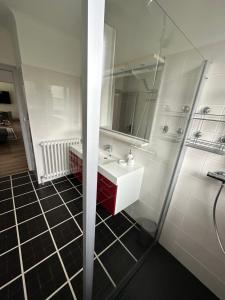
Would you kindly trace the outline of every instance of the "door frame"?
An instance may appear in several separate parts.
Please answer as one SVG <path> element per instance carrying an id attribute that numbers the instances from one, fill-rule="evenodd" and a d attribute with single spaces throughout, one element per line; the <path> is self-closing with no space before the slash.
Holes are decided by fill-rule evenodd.
<path id="1" fill-rule="evenodd" d="M 18 108 L 20 123 L 22 134 L 24 145 L 26 156 L 28 168 L 30 170 L 36 170 L 36 167 L 34 155 L 32 139 L 31 134 L 29 121 L 29 117 L 24 89 L 24 87 L 22 75 L 22 71 L 20 70 L 15 66 L 3 64 L 0 64 L 0 70 L 11 72 L 13 77 L 13 82 L 15 90 L 16 102 Z"/>

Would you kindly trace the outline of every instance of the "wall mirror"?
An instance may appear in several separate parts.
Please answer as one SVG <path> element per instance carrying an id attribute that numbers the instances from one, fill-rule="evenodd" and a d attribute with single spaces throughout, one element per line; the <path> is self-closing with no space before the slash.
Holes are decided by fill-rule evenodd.
<path id="1" fill-rule="evenodd" d="M 105 46 L 107 57 L 105 56 L 103 81 L 102 86 L 101 117 L 101 129 L 114 132 L 145 141 L 149 141 L 152 126 L 156 107 L 158 94 L 164 66 L 164 60 L 160 56 L 155 54 L 144 57 L 137 57 L 127 62 L 118 64 L 115 60 L 116 34 L 115 30 L 106 24 L 105 33 Z"/>

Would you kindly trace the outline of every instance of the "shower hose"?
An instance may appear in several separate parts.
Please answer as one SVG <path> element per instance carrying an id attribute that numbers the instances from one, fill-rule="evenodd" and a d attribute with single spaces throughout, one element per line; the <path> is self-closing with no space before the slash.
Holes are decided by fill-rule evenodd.
<path id="1" fill-rule="evenodd" d="M 225 256 L 225 250 L 223 245 L 221 239 L 218 229 L 218 227 L 216 219 L 216 210 L 219 197 L 223 188 L 224 188 L 225 184 L 223 181 L 218 192 L 215 199 L 213 207 L 213 221 L 214 227 L 216 234 L 218 242 L 223 253 Z"/>

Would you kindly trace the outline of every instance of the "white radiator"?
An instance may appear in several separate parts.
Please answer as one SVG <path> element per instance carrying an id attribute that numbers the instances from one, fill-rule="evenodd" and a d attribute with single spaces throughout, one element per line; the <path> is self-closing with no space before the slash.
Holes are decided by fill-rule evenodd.
<path id="1" fill-rule="evenodd" d="M 44 175 L 42 176 L 44 180 L 49 180 L 66 175 L 70 173 L 69 160 L 69 146 L 81 143 L 79 138 L 74 138 L 76 139 L 55 140 L 49 141 L 44 141 L 40 143 L 40 144 L 42 148 L 44 167 Z"/>

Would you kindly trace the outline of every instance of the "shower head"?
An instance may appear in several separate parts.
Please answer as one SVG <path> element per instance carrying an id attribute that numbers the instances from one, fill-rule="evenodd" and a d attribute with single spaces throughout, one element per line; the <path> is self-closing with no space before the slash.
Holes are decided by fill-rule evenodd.
<path id="1" fill-rule="evenodd" d="M 223 182 L 224 184 L 225 182 L 225 171 L 218 171 L 214 172 L 209 172 L 208 171 L 207 176 Z"/>

